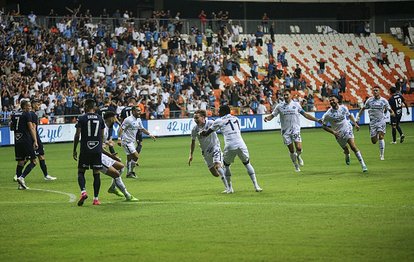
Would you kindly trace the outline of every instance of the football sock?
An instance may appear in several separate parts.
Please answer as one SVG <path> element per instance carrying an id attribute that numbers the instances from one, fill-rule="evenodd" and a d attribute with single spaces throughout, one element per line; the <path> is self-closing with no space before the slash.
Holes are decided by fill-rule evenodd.
<path id="1" fill-rule="evenodd" d="M 380 140 L 379 141 L 379 146 L 380 152 L 380 156 L 384 156 L 385 147 L 385 143 L 384 139 Z"/>
<path id="2" fill-rule="evenodd" d="M 125 169 L 126 168 L 122 168 L 119 170 L 120 176 L 121 176 Z"/>
<path id="3" fill-rule="evenodd" d="M 23 167 L 24 166 L 17 165 L 16 168 L 16 176 L 19 177 L 22 175 Z"/>
<path id="4" fill-rule="evenodd" d="M 245 166 L 250 177 L 255 187 L 257 187 L 258 186 L 257 181 L 255 174 L 255 172 L 253 166 L 249 163 L 245 165 Z"/>
<path id="5" fill-rule="evenodd" d="M 395 128 L 397 129 L 399 134 L 401 135 L 399 136 L 403 135 L 403 133 L 401 127 L 399 125 Z"/>
<path id="6" fill-rule="evenodd" d="M 98 172 L 97 174 L 93 174 L 94 179 L 93 183 L 94 193 L 94 197 L 96 197 L 97 198 L 99 194 L 100 186 L 101 184 L 100 175 Z"/>
<path id="7" fill-rule="evenodd" d="M 357 151 L 355 154 L 355 155 L 360 163 L 362 165 L 360 166 L 365 166 L 365 163 L 363 159 L 362 155 L 360 151 Z"/>
<path id="8" fill-rule="evenodd" d="M 109 150 L 111 154 L 115 154 L 116 153 L 113 146 L 109 146 Z"/>
<path id="9" fill-rule="evenodd" d="M 35 166 L 36 165 L 32 162 L 31 162 L 27 165 L 26 166 L 21 176 L 21 177 L 25 178 L 31 171 Z"/>
<path id="10" fill-rule="evenodd" d="M 116 185 L 121 191 L 124 195 L 125 197 L 129 197 L 131 196 L 129 192 L 127 190 L 125 184 L 124 185 L 122 178 L 120 177 L 118 177 L 113 179 L 116 184 Z"/>
<path id="11" fill-rule="evenodd" d="M 86 173 L 83 172 L 78 172 L 78 184 L 80 188 L 80 190 L 83 191 L 81 192 L 86 191 L 86 182 L 84 174 Z"/>
<path id="12" fill-rule="evenodd" d="M 127 173 L 130 173 L 131 171 L 131 163 L 130 165 L 131 160 L 128 160 L 126 161 Z"/>
<path id="13" fill-rule="evenodd" d="M 393 142 L 396 142 L 396 132 L 397 132 L 395 128 L 393 128 L 392 131 L 392 136 Z"/>
<path id="14" fill-rule="evenodd" d="M 129 172 L 134 172 L 134 168 L 135 168 L 137 162 L 133 161 L 132 159 L 130 162 L 130 169 L 131 171 Z"/>
<path id="15" fill-rule="evenodd" d="M 221 179 L 225 187 L 225 189 L 228 189 L 229 188 L 226 178 L 224 169 L 221 167 L 217 169 L 219 174 L 220 174 Z"/>
<path id="16" fill-rule="evenodd" d="M 297 154 L 295 153 L 290 153 L 290 157 L 294 165 L 297 166 Z"/>
<path id="17" fill-rule="evenodd" d="M 47 167 L 44 159 L 39 161 L 40 165 L 42 171 L 44 176 L 47 176 L 48 175 L 47 171 Z"/>
<path id="18" fill-rule="evenodd" d="M 230 166 L 225 166 L 225 175 L 227 182 L 229 190 L 230 189 L 232 188 L 231 175 L 232 175 L 231 173 Z"/>

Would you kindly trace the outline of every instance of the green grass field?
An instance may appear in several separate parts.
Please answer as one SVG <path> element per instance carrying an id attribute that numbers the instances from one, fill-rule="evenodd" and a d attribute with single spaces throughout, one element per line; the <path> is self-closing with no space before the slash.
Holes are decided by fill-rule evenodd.
<path id="1" fill-rule="evenodd" d="M 345 165 L 343 155 L 333 136 L 319 129 L 302 129 L 305 165 L 300 173 L 295 173 L 288 154 L 278 131 L 244 134 L 259 182 L 264 191 L 256 194 L 243 166 L 238 160 L 232 165 L 234 194 L 226 195 L 220 193 L 223 189 L 221 181 L 210 175 L 197 147 L 192 167 L 187 165 L 190 137 L 160 138 L 155 142 L 145 139 L 138 173 L 139 180 L 123 179 L 129 191 L 141 200 L 137 203 L 125 203 L 123 199 L 106 193 L 111 180 L 103 174 L 100 198 L 102 205 L 93 207 L 91 197 L 79 208 L 76 203 L 79 193 L 76 164 L 72 157 L 72 143 L 45 145 L 49 174 L 58 177 L 57 181 L 44 181 L 39 166 L 25 179 L 31 190 L 20 191 L 12 180 L 15 170 L 14 147 L 0 148 L 1 169 L 0 184 L 2 193 L 0 197 L 0 261 L 7 261 L 381 261 L 414 261 L 414 183 L 413 164 L 414 124 L 409 123 L 401 125 L 407 136 L 405 143 L 391 145 L 391 131 L 389 127 L 386 139 L 385 161 L 380 161 L 378 145 L 371 145 L 366 125 L 356 134 L 356 140 L 370 171 L 362 174 L 360 165 L 352 153 L 350 166 Z M 86 176 L 88 192 L 92 196 L 92 176 L 89 171 Z M 122 148 L 116 147 L 121 157 L 125 159 Z"/>

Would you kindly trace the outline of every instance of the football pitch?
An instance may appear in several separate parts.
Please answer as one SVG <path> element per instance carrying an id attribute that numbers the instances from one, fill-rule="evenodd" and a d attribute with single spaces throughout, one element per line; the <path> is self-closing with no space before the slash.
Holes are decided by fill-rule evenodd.
<path id="1" fill-rule="evenodd" d="M 81 208 L 76 205 L 79 194 L 76 163 L 72 158 L 72 143 L 45 145 L 46 159 L 50 175 L 59 177 L 57 181 L 44 181 L 40 167 L 36 167 L 26 179 L 29 190 L 20 191 L 12 180 L 15 173 L 14 147 L 0 148 L 1 169 L 0 184 L 1 189 L 0 202 L 0 261 L 414 261 L 414 123 L 404 123 L 402 127 L 407 137 L 405 143 L 391 144 L 391 128 L 387 126 L 385 160 L 380 162 L 378 144 L 371 145 L 367 125 L 355 132 L 356 142 L 369 169 L 368 173 L 363 173 L 355 155 L 351 153 L 351 165 L 345 165 L 344 156 L 333 136 L 320 129 L 302 129 L 304 167 L 300 173 L 295 173 L 287 150 L 282 141 L 279 131 L 243 134 L 263 193 L 256 193 L 244 167 L 238 159 L 232 166 L 234 194 L 220 194 L 224 189 L 220 179 L 212 176 L 203 162 L 199 147 L 195 149 L 192 165 L 188 167 L 190 136 L 161 138 L 154 142 L 145 138 L 139 167 L 135 168 L 139 179 L 124 179 L 127 189 L 141 202 L 129 203 L 107 191 L 111 181 L 109 177 L 101 174 L 100 206 L 92 206 L 93 187 L 91 170 L 86 175 L 89 198 Z M 116 145 L 116 150 L 123 160 L 127 159 L 122 149 Z"/>

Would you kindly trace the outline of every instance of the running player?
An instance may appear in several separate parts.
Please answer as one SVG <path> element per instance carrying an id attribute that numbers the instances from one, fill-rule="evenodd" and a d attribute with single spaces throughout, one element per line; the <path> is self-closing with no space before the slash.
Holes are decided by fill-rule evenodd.
<path id="1" fill-rule="evenodd" d="M 101 116 L 95 113 L 95 101 L 91 99 L 87 99 L 85 102 L 85 113 L 78 117 L 74 139 L 73 150 L 73 157 L 75 161 L 78 161 L 78 182 L 81 192 L 81 196 L 78 202 L 78 206 L 82 206 L 88 197 L 86 190 L 85 171 L 90 168 L 92 168 L 94 180 L 93 184 L 94 192 L 94 196 L 93 205 L 99 205 L 101 204 L 98 198 L 101 181 L 99 171 L 103 168 L 102 159 L 103 138 L 105 125 Z M 81 141 L 79 160 L 78 160 L 77 147 L 81 136 Z"/>
<path id="2" fill-rule="evenodd" d="M 112 193 L 119 196 L 125 197 L 127 201 L 136 202 L 138 200 L 128 192 L 122 180 L 121 175 L 124 169 L 124 165 L 122 164 L 120 159 L 114 154 L 112 154 L 103 150 L 102 156 L 102 160 L 103 168 L 101 172 L 113 178 L 112 183 L 109 189 L 108 188 L 108 193 Z M 104 137 L 106 138 L 108 137 L 108 133 L 111 129 L 113 125 L 116 121 L 116 114 L 111 111 L 107 111 L 104 116 L 105 127 L 104 132 Z"/>
<path id="3" fill-rule="evenodd" d="M 128 99 L 128 106 L 123 109 L 120 114 L 121 122 L 118 122 L 119 125 L 128 117 L 132 115 L 132 107 L 136 106 L 136 107 L 140 108 L 136 105 L 136 100 L 133 96 Z M 136 139 L 136 149 L 138 156 L 137 160 L 136 160 L 134 165 L 139 165 L 138 163 L 139 155 L 142 149 L 142 134 L 141 130 L 138 130 L 136 136 L 135 141 Z M 128 178 L 137 178 L 135 172 L 129 172 L 128 170 L 127 177 Z M 131 160 L 127 160 L 127 167 L 132 165 Z M 141 111 L 140 109 L 140 113 L 141 115 Z"/>
<path id="4" fill-rule="evenodd" d="M 216 119 L 213 124 L 210 128 L 201 132 L 199 136 L 207 136 L 215 131 L 220 130 L 224 137 L 225 142 L 224 153 L 223 159 L 225 167 L 225 174 L 228 185 L 228 193 L 233 193 L 234 191 L 232 186 L 230 165 L 234 162 L 234 159 L 237 155 L 244 165 L 253 183 L 256 192 L 261 192 L 262 190 L 257 181 L 254 169 L 250 162 L 249 152 L 245 143 L 241 135 L 240 124 L 238 118 L 230 114 L 230 107 L 227 105 L 222 105 L 219 109 L 219 114 L 220 118 Z"/>
<path id="5" fill-rule="evenodd" d="M 139 154 L 136 148 L 136 137 L 138 130 L 141 130 L 144 134 L 149 135 L 155 142 L 156 138 L 151 133 L 144 128 L 142 122 L 140 118 L 140 114 L 141 112 L 140 108 L 136 106 L 132 106 L 131 111 L 132 115 L 126 118 L 122 123 L 118 131 L 118 145 L 123 147 L 125 152 L 127 155 L 127 178 L 137 178 L 134 172 L 134 168 L 136 165 L 138 160 Z"/>
<path id="6" fill-rule="evenodd" d="M 190 153 L 188 163 L 190 167 L 193 158 L 193 154 L 195 147 L 195 140 L 198 139 L 202 152 L 203 157 L 205 162 L 209 169 L 212 175 L 216 177 L 221 177 L 225 187 L 225 191 L 222 193 L 230 193 L 225 175 L 225 171 L 223 169 L 223 159 L 222 152 L 220 146 L 220 142 L 215 131 L 206 137 L 201 137 L 199 133 L 210 128 L 214 122 L 214 121 L 206 119 L 207 114 L 205 110 L 198 110 L 194 112 L 194 120 L 196 124 L 193 128 L 191 134 L 191 138 Z"/>
<path id="7" fill-rule="evenodd" d="M 287 146 L 290 153 L 290 157 L 294 166 L 296 172 L 300 172 L 300 166 L 304 166 L 304 162 L 301 157 L 302 149 L 302 143 L 300 131 L 301 131 L 300 119 L 300 115 L 304 116 L 307 119 L 317 122 L 321 123 L 323 122 L 308 114 L 304 111 L 299 103 L 292 100 L 291 98 L 291 94 L 289 89 L 285 89 L 283 92 L 283 96 L 284 102 L 278 104 L 273 111 L 271 115 L 265 117 L 264 120 L 266 122 L 270 121 L 277 116 L 280 115 L 281 131 L 284 143 Z"/>
<path id="8" fill-rule="evenodd" d="M 328 131 L 335 136 L 338 143 L 344 151 L 345 157 L 345 163 L 350 166 L 350 154 L 349 150 L 348 145 L 354 153 L 361 165 L 363 173 L 368 171 L 367 167 L 364 161 L 360 151 L 357 147 L 354 140 L 353 128 L 351 124 L 348 119 L 348 117 L 355 127 L 359 132 L 359 125 L 355 120 L 353 116 L 349 111 L 347 107 L 343 105 L 339 105 L 339 99 L 334 95 L 330 95 L 329 100 L 331 107 L 322 117 L 323 125 L 324 130 Z M 329 123 L 331 127 L 326 126 Z"/>
<path id="9" fill-rule="evenodd" d="M 15 158 L 17 162 L 16 171 L 16 180 L 19 185 L 18 190 L 24 190 L 29 188 L 25 182 L 25 178 L 36 165 L 36 158 L 35 151 L 38 147 L 36 132 L 32 123 L 30 111 L 31 110 L 31 106 L 30 102 L 26 100 L 22 100 L 20 104 L 22 109 L 13 114 L 11 118 L 10 127 L 11 130 L 14 131 L 14 136 Z M 29 159 L 30 161 L 28 165 L 26 164 Z"/>
<path id="10" fill-rule="evenodd" d="M 391 87 L 390 90 L 392 96 L 390 97 L 388 101 L 392 110 L 394 111 L 395 115 L 394 117 L 391 117 L 392 133 L 392 137 L 393 139 L 392 144 L 396 144 L 396 134 L 398 130 L 398 132 L 400 136 L 400 143 L 404 143 L 405 136 L 400 126 L 400 122 L 402 115 L 402 111 L 403 105 L 404 105 L 407 111 L 407 115 L 410 115 L 409 109 L 406 103 L 404 97 L 398 92 L 397 94 L 397 90 L 395 87 Z"/>
<path id="11" fill-rule="evenodd" d="M 380 96 L 380 89 L 377 85 L 373 89 L 374 96 L 367 99 L 364 106 L 360 110 L 357 115 L 356 122 L 359 122 L 360 116 L 365 109 L 368 109 L 369 117 L 370 121 L 369 125 L 371 140 L 372 143 L 375 144 L 379 141 L 380 160 L 384 160 L 384 156 L 385 146 L 384 136 L 386 132 L 386 125 L 385 110 L 390 111 L 391 117 L 395 116 L 394 112 L 391 108 L 387 100 Z"/>

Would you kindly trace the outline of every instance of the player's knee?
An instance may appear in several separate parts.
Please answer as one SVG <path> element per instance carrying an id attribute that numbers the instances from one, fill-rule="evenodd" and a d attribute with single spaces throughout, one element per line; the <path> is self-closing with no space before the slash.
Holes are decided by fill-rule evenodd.
<path id="1" fill-rule="evenodd" d="M 245 165 L 248 165 L 250 162 L 248 158 L 245 162 L 241 162 Z"/>
<path id="2" fill-rule="evenodd" d="M 224 161 L 223 164 L 224 162 L 224 166 L 228 166 L 227 167 L 231 165 L 231 164 Z"/>

